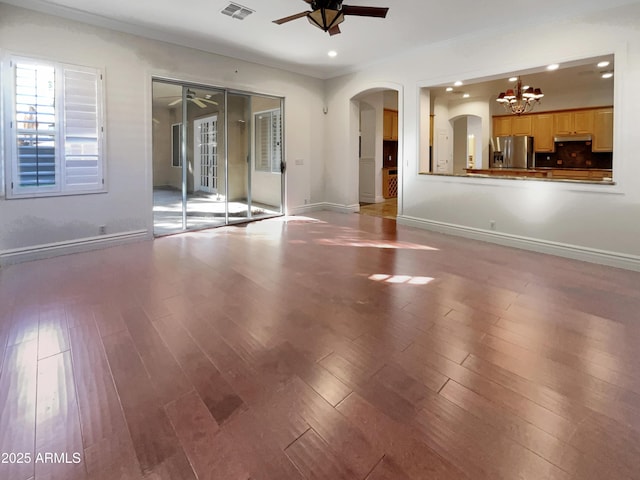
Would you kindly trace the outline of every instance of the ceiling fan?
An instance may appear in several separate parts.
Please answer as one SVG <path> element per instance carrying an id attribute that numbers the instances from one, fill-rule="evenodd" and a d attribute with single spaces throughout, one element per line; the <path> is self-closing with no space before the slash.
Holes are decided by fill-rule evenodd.
<path id="1" fill-rule="evenodd" d="M 198 97 L 194 91 L 188 88 L 186 95 L 187 100 L 192 102 L 201 108 L 206 108 L 207 106 L 206 104 L 218 105 L 218 102 L 209 99 L 209 95 L 202 97 Z M 175 100 L 169 103 L 168 106 L 173 106 L 178 104 L 183 101 L 181 96 Z"/>
<path id="2" fill-rule="evenodd" d="M 280 25 L 306 16 L 310 23 L 328 33 L 332 36 L 341 33 L 339 26 L 344 20 L 345 15 L 363 16 L 385 18 L 389 9 L 385 7 L 377 7 L 359 6 L 343 5 L 343 0 L 302 0 L 310 5 L 311 10 L 302 12 L 273 21 L 273 23 Z"/>

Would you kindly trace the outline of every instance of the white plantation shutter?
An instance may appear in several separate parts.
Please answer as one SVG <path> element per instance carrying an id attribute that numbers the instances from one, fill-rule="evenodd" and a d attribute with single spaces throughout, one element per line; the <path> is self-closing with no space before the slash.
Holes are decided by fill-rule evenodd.
<path id="1" fill-rule="evenodd" d="M 99 89 L 99 71 L 69 67 L 64 68 L 64 153 L 63 160 L 64 184 L 65 190 L 80 190 L 84 191 L 102 188 L 102 169 L 100 141 L 101 132 L 99 104 L 98 100 L 101 96 Z"/>
<path id="2" fill-rule="evenodd" d="M 280 172 L 282 133 L 282 127 L 281 114 L 280 109 L 276 110 L 257 113 L 255 117 L 255 167 L 256 171 L 276 173 Z"/>
<path id="3" fill-rule="evenodd" d="M 96 192 L 104 190 L 103 127 L 103 99 L 102 76 L 99 70 L 95 69 L 24 58 L 15 58 L 11 61 L 13 101 L 8 103 L 12 109 L 10 128 L 12 156 L 11 177 L 7 179 L 9 197 L 24 197 Z"/>
<path id="4" fill-rule="evenodd" d="M 23 62 L 15 64 L 14 73 L 14 105 L 12 126 L 14 133 L 12 144 L 15 145 L 15 161 L 13 169 L 13 183 L 16 188 L 26 191 L 32 190 L 41 191 L 45 189 L 51 191 L 56 188 L 58 175 L 56 158 L 57 136 L 56 102 L 55 98 L 56 86 L 55 69 L 53 65 Z"/>
<path id="5" fill-rule="evenodd" d="M 275 173 L 280 172 L 281 152 L 281 141 L 282 137 L 281 132 L 281 114 L 280 109 L 276 111 L 272 112 L 271 123 L 271 171 Z"/>
<path id="6" fill-rule="evenodd" d="M 255 126 L 256 132 L 255 136 L 256 152 L 256 171 L 270 172 L 270 138 L 269 134 L 270 126 L 270 116 L 268 113 L 256 114 Z"/>

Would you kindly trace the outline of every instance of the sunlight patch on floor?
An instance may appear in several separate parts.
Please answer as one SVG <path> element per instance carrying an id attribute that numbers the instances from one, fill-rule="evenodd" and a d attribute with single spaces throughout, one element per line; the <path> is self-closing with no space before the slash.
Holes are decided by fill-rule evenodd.
<path id="1" fill-rule="evenodd" d="M 374 274 L 367 277 L 373 281 L 397 284 L 424 285 L 428 284 L 435 279 L 432 277 L 419 276 L 401 275 L 378 274 Z"/>

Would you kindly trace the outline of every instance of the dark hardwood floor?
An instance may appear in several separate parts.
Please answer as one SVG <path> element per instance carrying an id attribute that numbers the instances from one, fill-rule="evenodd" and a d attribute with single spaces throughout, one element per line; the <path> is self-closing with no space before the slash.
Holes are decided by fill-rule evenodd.
<path id="1" fill-rule="evenodd" d="M 142 243 L 11 266 L 0 270 L 0 478 L 4 480 L 57 479 L 369 479 L 493 479 L 633 480 L 640 477 L 640 274 L 402 227 L 387 219 L 320 212 L 312 218 L 295 217 L 175 236 Z"/>

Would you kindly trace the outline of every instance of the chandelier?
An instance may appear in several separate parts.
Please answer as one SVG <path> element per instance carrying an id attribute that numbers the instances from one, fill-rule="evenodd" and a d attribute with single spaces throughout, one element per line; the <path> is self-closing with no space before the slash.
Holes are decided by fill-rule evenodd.
<path id="1" fill-rule="evenodd" d="M 507 112 L 519 115 L 531 111 L 544 95 L 540 88 L 534 88 L 530 86 L 526 86 L 523 88 L 520 77 L 518 77 L 515 89 L 507 89 L 506 92 L 501 92 L 496 100 L 504 106 Z"/>

